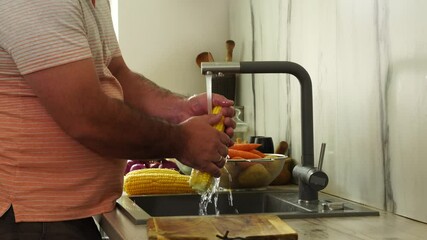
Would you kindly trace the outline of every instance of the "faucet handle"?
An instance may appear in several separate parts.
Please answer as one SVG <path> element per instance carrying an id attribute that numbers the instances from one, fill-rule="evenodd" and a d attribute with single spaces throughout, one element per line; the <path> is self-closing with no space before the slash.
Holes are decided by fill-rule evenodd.
<path id="1" fill-rule="evenodd" d="M 296 179 L 300 179 L 303 183 L 307 184 L 311 188 L 316 191 L 320 191 L 326 187 L 329 181 L 327 174 L 322 171 L 323 162 L 325 153 L 326 146 L 326 142 L 321 144 L 321 149 L 319 158 L 318 167 L 302 166 L 298 166 L 300 165 L 295 166 L 293 170 L 293 175 Z"/>
<path id="2" fill-rule="evenodd" d="M 327 174 L 320 170 L 319 170 L 315 167 L 296 165 L 293 169 L 292 174 L 295 179 L 300 183 L 300 181 L 301 181 L 307 185 L 312 189 L 316 191 L 319 191 L 323 189 L 328 185 L 329 179 L 327 175 Z"/>
<path id="3" fill-rule="evenodd" d="M 321 149 L 319 158 L 318 167 L 317 167 L 319 171 L 322 171 L 323 161 L 325 152 L 326 144 L 327 143 L 322 143 L 321 145 Z"/>

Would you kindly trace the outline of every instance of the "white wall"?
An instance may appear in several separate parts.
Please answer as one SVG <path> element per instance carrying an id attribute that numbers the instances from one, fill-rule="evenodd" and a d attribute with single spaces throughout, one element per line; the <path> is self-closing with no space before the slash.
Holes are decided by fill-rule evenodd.
<path id="1" fill-rule="evenodd" d="M 334 0 L 235 0 L 230 2 L 230 22 L 231 38 L 236 40 L 236 56 L 241 56 L 241 60 L 269 60 L 294 61 L 304 66 L 311 75 L 313 86 L 315 154 L 319 154 L 321 142 L 327 142 L 327 148 L 323 167 L 330 180 L 327 192 L 358 202 L 393 212 L 411 218 L 427 222 L 427 211 L 425 207 L 427 200 L 426 182 L 427 154 L 427 47 L 427 17 L 425 13 L 427 2 L 419 0 L 370 0 L 356 1 Z M 257 114 L 254 116 L 253 99 L 250 76 L 242 76 L 240 88 L 240 104 L 245 106 L 245 121 L 251 124 L 252 131 L 256 128 L 258 135 L 271 135 L 275 141 L 285 140 L 291 143 L 292 157 L 299 161 L 301 155 L 299 82 L 292 77 L 281 78 L 275 75 L 255 76 Z"/>
<path id="2" fill-rule="evenodd" d="M 118 16 L 118 0 L 109 0 L 110 2 L 111 11 L 113 23 L 114 29 L 115 29 L 116 37 L 119 38 L 118 33 L 119 29 L 118 28 L 119 17 Z"/>
<path id="3" fill-rule="evenodd" d="M 119 41 L 123 55 L 128 65 L 134 70 L 143 74 L 161 86 L 181 94 L 190 95 L 206 91 L 204 79 L 195 63 L 195 58 L 200 52 L 209 51 L 213 53 L 215 60 L 225 60 L 225 42 L 229 37 L 228 21 L 228 0 L 126 0 L 118 2 L 118 17 Z"/>

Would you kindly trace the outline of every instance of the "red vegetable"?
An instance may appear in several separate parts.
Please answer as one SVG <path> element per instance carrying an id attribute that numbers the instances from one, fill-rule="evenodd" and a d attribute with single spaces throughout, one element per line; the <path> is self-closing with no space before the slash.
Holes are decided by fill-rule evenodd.
<path id="1" fill-rule="evenodd" d="M 160 164 L 159 168 L 163 168 L 170 169 L 179 170 L 178 166 L 173 162 L 171 161 L 166 160 L 162 160 Z"/>
<path id="2" fill-rule="evenodd" d="M 158 161 L 154 161 L 149 164 L 149 168 L 159 168 L 160 164 L 160 162 Z"/>
<path id="3" fill-rule="evenodd" d="M 136 161 L 137 160 L 127 160 L 127 163 L 124 174 L 126 175 L 130 170 L 132 166 L 133 165 L 140 162 Z"/>
<path id="4" fill-rule="evenodd" d="M 137 169 L 142 169 L 146 168 L 145 164 L 141 163 L 135 163 L 137 164 L 133 164 L 130 169 L 130 171 L 139 170 Z"/>

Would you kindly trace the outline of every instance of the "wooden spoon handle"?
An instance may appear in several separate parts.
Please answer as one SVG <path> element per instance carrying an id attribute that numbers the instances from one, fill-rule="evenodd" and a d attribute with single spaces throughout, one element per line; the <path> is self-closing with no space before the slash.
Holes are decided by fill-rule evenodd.
<path id="1" fill-rule="evenodd" d="M 231 62 L 233 57 L 233 51 L 235 46 L 235 42 L 232 40 L 227 40 L 226 43 L 227 54 L 226 55 L 226 62 Z"/>

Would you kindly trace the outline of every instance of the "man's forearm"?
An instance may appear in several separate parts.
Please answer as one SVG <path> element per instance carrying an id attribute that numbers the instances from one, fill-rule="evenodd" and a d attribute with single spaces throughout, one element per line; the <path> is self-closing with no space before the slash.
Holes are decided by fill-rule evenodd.
<path id="1" fill-rule="evenodd" d="M 102 155 L 127 158 L 135 157 L 140 158 L 160 157 L 160 155 L 173 157 L 177 153 L 173 147 L 182 143 L 182 133 L 179 126 L 151 116 L 133 108 L 121 101 L 110 97 L 100 88 L 99 81 L 91 59 L 85 59 L 78 61 L 61 65 L 29 74 L 24 76 L 26 81 L 33 90 L 38 99 L 59 126 L 69 135 L 87 147 Z"/>
<path id="2" fill-rule="evenodd" d="M 125 70 L 116 75 L 122 86 L 124 93 L 125 103 L 132 107 L 137 109 L 152 116 L 155 116 L 166 120 L 173 123 L 178 123 L 184 120 L 184 112 L 186 111 L 184 102 L 187 101 L 185 97 L 174 93 L 157 85 L 153 82 L 142 75 L 129 70 Z"/>
<path id="3" fill-rule="evenodd" d="M 88 119 L 87 128 L 81 133 L 73 137 L 87 147 L 103 155 L 131 158 L 143 158 L 176 157 L 176 149 L 180 148 L 178 143 L 182 142 L 178 126 L 142 113 L 113 98 L 108 98 L 104 105 L 98 108 L 103 110 L 98 112 L 98 114 L 94 114 L 96 117 Z"/>

